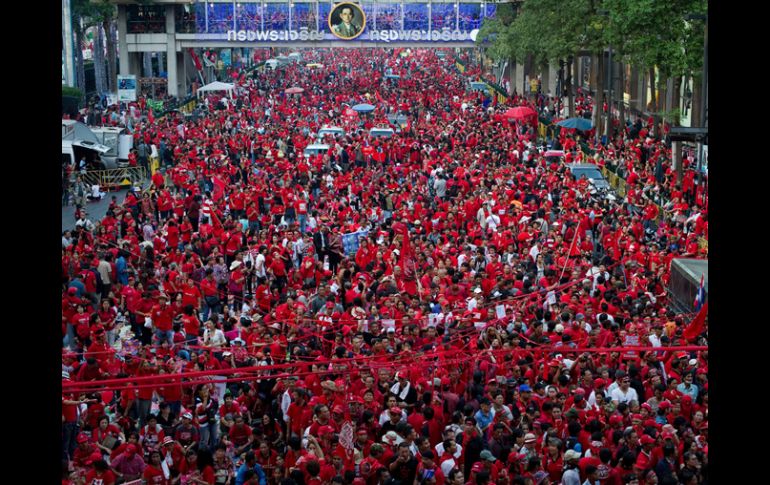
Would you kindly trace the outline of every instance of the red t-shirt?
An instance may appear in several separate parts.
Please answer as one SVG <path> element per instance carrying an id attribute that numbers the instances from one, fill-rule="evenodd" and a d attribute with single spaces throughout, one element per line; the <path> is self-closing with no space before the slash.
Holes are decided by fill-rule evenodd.
<path id="1" fill-rule="evenodd" d="M 101 472 L 97 478 L 97 472 L 95 469 L 91 469 L 86 475 L 85 485 L 112 485 L 116 483 L 116 477 L 114 473 L 109 469 L 102 473 Z"/>
<path id="2" fill-rule="evenodd" d="M 165 305 L 161 307 L 160 305 L 154 305 L 151 311 L 153 325 L 159 330 L 164 331 L 170 331 L 173 327 L 173 317 L 172 313 L 173 311 L 170 305 Z"/>
<path id="3" fill-rule="evenodd" d="M 165 478 L 162 469 L 157 468 L 150 464 L 146 467 L 144 472 L 143 477 L 147 484 L 169 485 L 171 482 Z"/>

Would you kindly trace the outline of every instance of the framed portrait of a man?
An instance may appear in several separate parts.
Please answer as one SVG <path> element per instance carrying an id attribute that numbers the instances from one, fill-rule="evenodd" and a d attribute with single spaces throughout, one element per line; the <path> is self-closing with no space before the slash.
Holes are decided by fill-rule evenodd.
<path id="1" fill-rule="evenodd" d="M 331 32 L 337 37 L 344 40 L 351 40 L 362 34 L 366 24 L 366 17 L 364 12 L 358 5 L 351 3 L 339 3 L 334 6 L 329 14 L 328 21 Z"/>

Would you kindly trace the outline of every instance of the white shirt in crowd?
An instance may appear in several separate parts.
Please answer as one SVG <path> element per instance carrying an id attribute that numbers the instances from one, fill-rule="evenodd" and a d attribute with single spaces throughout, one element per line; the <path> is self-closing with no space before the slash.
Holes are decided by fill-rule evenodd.
<path id="1" fill-rule="evenodd" d="M 611 392 L 611 400 L 620 403 L 624 402 L 628 403 L 633 400 L 638 402 L 638 397 L 637 393 L 634 388 L 629 387 L 625 393 L 619 386 Z"/>

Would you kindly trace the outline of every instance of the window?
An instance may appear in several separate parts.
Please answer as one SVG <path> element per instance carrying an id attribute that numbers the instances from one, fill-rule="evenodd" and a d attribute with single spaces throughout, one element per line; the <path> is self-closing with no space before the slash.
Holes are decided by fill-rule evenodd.
<path id="1" fill-rule="evenodd" d="M 127 5 L 127 32 L 136 34 L 141 33 L 166 33 L 165 16 L 165 6 L 149 5 Z"/>

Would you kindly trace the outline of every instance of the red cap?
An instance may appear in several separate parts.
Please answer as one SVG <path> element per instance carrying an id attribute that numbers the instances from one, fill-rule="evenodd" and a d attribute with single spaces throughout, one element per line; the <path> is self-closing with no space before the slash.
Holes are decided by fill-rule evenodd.
<path id="1" fill-rule="evenodd" d="M 596 388 L 602 387 L 606 385 L 606 381 L 602 378 L 598 378 L 594 380 L 594 384 Z"/>
<path id="2" fill-rule="evenodd" d="M 472 466 L 471 471 L 473 473 L 478 473 L 484 471 L 484 470 L 483 466 L 481 462 L 477 462 Z"/>
<path id="3" fill-rule="evenodd" d="M 89 440 L 88 435 L 87 435 L 84 433 L 79 433 L 76 438 L 76 442 L 79 443 L 84 443 L 88 441 Z"/>
<path id="4" fill-rule="evenodd" d="M 619 415 L 616 414 L 611 416 L 609 422 L 611 426 L 613 426 L 617 424 L 621 424 L 623 421 L 623 417 Z"/>
<path id="5" fill-rule="evenodd" d="M 655 439 L 654 439 L 648 435 L 644 434 L 641 438 L 640 441 L 642 445 L 653 444 L 655 443 Z"/>
<path id="6" fill-rule="evenodd" d="M 643 422 L 643 426 L 646 427 L 656 427 L 658 426 L 654 419 L 648 419 Z"/>
<path id="7" fill-rule="evenodd" d="M 333 434 L 335 429 L 330 426 L 326 425 L 323 426 L 319 427 L 318 432 L 319 436 L 327 435 L 329 434 Z"/>
<path id="8" fill-rule="evenodd" d="M 126 448 L 126 453 L 131 454 L 133 454 L 137 452 L 137 448 L 135 445 L 131 444 L 129 444 Z"/>
<path id="9" fill-rule="evenodd" d="M 344 410 L 342 406 L 340 405 L 334 405 L 332 409 L 332 413 L 343 414 L 344 414 Z"/>
<path id="10" fill-rule="evenodd" d="M 394 406 L 389 409 L 389 411 L 392 413 L 396 414 L 401 415 L 402 411 L 401 408 L 397 407 L 398 406 Z"/>
<path id="11" fill-rule="evenodd" d="M 668 439 L 672 439 L 674 438 L 674 434 L 669 432 L 664 432 L 662 433 L 662 437 L 664 440 Z"/>
<path id="12" fill-rule="evenodd" d="M 636 420 L 641 421 L 643 420 L 643 418 L 641 414 L 633 414 L 632 416 L 632 420 Z"/>
<path id="13" fill-rule="evenodd" d="M 582 388 L 578 388 L 574 390 L 574 394 L 578 395 L 576 394 L 585 395 L 586 393 L 586 391 Z"/>
<path id="14" fill-rule="evenodd" d="M 77 292 L 77 288 L 73 287 L 69 287 L 71 288 L 68 288 L 68 293 L 71 295 L 75 295 Z"/>
<path id="15" fill-rule="evenodd" d="M 357 432 L 357 434 L 361 435 L 364 434 L 368 434 L 368 431 L 364 428 L 360 428 Z"/>
<path id="16" fill-rule="evenodd" d="M 646 402 L 641 405 L 641 408 L 647 409 L 648 411 L 652 411 L 652 407 Z"/>
<path id="17" fill-rule="evenodd" d="M 661 409 L 667 409 L 671 408 L 672 404 L 668 401 L 662 401 L 659 405 L 658 407 Z"/>

